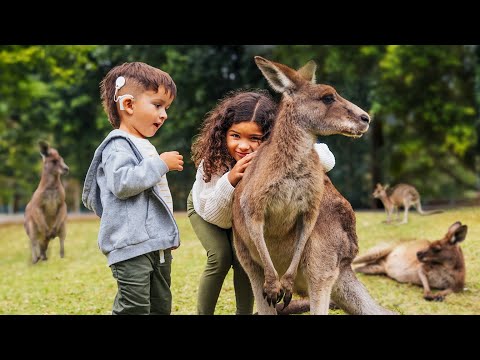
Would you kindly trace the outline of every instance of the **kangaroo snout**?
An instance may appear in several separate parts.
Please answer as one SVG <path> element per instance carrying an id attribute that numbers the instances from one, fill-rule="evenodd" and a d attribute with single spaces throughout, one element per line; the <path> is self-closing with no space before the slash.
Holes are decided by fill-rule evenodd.
<path id="1" fill-rule="evenodd" d="M 361 109 L 357 107 L 360 112 L 360 114 L 356 113 L 354 123 L 355 124 L 351 130 L 351 134 L 344 134 L 346 135 L 354 137 L 360 137 L 365 133 L 368 131 L 371 120 L 370 116 L 365 112 Z"/>
<path id="2" fill-rule="evenodd" d="M 369 124 L 371 120 L 370 116 L 367 114 L 362 114 L 360 117 L 361 121 L 365 122 L 365 123 Z"/>
<path id="3" fill-rule="evenodd" d="M 66 165 L 64 165 L 62 169 L 63 171 L 63 173 L 61 174 L 65 175 L 69 173 L 69 167 Z"/>

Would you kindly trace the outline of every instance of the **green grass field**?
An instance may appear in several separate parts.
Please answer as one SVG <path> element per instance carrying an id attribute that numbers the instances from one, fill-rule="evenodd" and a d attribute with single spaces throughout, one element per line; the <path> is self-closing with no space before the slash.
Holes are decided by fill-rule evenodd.
<path id="1" fill-rule="evenodd" d="M 106 259 L 97 247 L 98 220 L 68 221 L 64 260 L 59 258 L 59 239 L 52 240 L 48 252 L 49 260 L 35 265 L 30 264 L 29 241 L 21 224 L 0 226 L 0 314 L 110 314 L 113 300 L 116 292 L 116 284 L 107 265 Z M 466 290 L 462 293 L 449 295 L 443 303 L 423 301 L 421 287 L 398 283 L 386 277 L 359 275 L 359 279 L 363 282 L 371 294 L 381 305 L 404 314 L 480 314 L 480 243 L 480 207 L 471 207 L 450 210 L 438 215 L 420 216 L 414 211 L 410 212 L 408 225 L 395 226 L 383 224 L 386 215 L 382 212 L 357 212 L 357 229 L 361 254 L 376 243 L 419 238 L 436 240 L 442 237 L 452 223 L 458 220 L 469 226 L 467 238 L 462 244 L 467 270 Z M 180 248 L 173 252 L 174 257 L 172 270 L 173 314 L 195 314 L 198 281 L 206 260 L 205 252 L 195 235 L 185 214 L 179 212 L 176 217 L 180 230 L 182 244 Z M 225 281 L 216 309 L 216 314 L 235 314 L 235 305 L 232 275 L 231 271 Z"/>

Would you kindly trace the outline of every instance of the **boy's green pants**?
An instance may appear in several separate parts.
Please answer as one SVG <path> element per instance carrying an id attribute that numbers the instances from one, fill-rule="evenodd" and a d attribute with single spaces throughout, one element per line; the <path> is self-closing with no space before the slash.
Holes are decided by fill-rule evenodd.
<path id="1" fill-rule="evenodd" d="M 172 296 L 170 288 L 171 284 L 171 263 L 172 259 L 171 250 L 164 250 L 164 262 L 160 262 L 160 255 L 158 250 L 110 265 L 113 276 L 117 280 L 118 290 L 114 302 L 112 312 L 113 315 L 128 314 L 141 315 L 139 314 L 163 315 L 167 315 L 171 314 Z"/>
<path id="2" fill-rule="evenodd" d="M 213 315 L 215 310 L 216 305 L 224 280 L 230 268 L 233 267 L 234 273 L 233 277 L 236 301 L 236 315 L 251 315 L 253 312 L 253 305 L 254 301 L 252 289 L 247 275 L 238 261 L 232 244 L 233 234 L 232 229 L 223 229 L 204 220 L 196 213 L 193 207 L 192 195 L 190 191 L 187 201 L 187 213 L 192 226 L 197 236 L 207 253 L 207 263 L 201 278 L 198 292 L 197 311 L 199 315 Z"/>

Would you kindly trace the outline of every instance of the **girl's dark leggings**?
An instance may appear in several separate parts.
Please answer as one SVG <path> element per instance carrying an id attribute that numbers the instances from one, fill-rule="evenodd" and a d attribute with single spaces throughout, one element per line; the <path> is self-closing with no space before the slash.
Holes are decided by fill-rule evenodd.
<path id="1" fill-rule="evenodd" d="M 237 258 L 232 244 L 233 236 L 232 229 L 223 229 L 206 221 L 197 214 L 193 208 L 191 192 L 187 201 L 187 211 L 190 222 L 197 236 L 207 253 L 207 264 L 201 277 L 198 291 L 197 312 L 200 315 L 213 315 L 224 280 L 231 267 L 233 267 L 234 274 L 233 277 L 236 301 L 236 315 L 252 315 L 254 299 L 250 283 L 247 275 L 241 266 Z"/>

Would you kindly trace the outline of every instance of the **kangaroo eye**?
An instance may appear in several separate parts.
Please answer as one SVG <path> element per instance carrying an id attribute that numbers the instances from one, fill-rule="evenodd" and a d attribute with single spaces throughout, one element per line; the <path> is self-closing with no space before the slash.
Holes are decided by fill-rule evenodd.
<path id="1" fill-rule="evenodd" d="M 433 253 L 439 253 L 441 250 L 441 248 L 435 247 L 432 248 Z"/>
<path id="2" fill-rule="evenodd" d="M 326 96 L 322 97 L 322 101 L 326 104 L 328 105 L 329 104 L 333 103 L 335 100 L 334 96 L 332 95 L 324 95 Z"/>
<path id="3" fill-rule="evenodd" d="M 55 166 L 58 162 L 58 160 L 52 160 L 52 162 Z"/>

